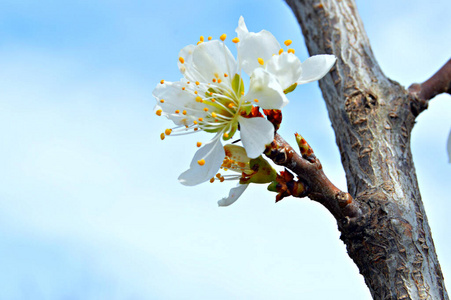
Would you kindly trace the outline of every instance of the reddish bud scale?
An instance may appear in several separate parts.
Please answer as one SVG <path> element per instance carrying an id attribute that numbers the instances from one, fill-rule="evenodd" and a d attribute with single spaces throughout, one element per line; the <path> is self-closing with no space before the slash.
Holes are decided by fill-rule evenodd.
<path id="1" fill-rule="evenodd" d="M 282 121 L 282 114 L 281 110 L 271 109 L 264 109 L 263 111 L 264 113 L 267 117 L 268 121 L 269 121 L 274 125 L 276 132 L 280 127 L 280 125 Z"/>
<path id="2" fill-rule="evenodd" d="M 285 171 L 281 171 L 278 175 L 274 183 L 277 183 L 274 186 L 276 193 L 277 191 L 276 202 L 281 200 L 286 197 L 291 196 L 300 198 L 304 197 L 308 195 L 308 188 L 303 182 L 299 180 L 295 180 L 293 175 L 285 169 Z"/>

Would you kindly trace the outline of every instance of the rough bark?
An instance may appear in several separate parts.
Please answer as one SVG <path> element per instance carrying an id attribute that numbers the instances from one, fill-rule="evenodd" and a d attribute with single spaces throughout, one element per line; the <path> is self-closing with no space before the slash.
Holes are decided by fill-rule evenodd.
<path id="1" fill-rule="evenodd" d="M 410 93 L 397 83 L 384 75 L 375 59 L 354 2 L 350 0 L 287 0 L 301 26 L 310 55 L 321 54 L 334 54 L 338 59 L 337 64 L 327 76 L 319 82 L 334 130 L 347 178 L 348 190 L 362 211 L 362 215 L 350 224 L 337 219 L 341 237 L 347 247 L 348 253 L 357 265 L 374 299 L 448 299 L 442 274 L 419 190 L 410 148 L 410 135 L 417 115 L 424 109 L 424 102 L 414 93 Z"/>

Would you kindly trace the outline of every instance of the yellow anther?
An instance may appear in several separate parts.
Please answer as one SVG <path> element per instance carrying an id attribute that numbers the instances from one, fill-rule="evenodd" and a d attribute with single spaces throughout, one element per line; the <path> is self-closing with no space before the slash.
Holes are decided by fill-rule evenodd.
<path id="1" fill-rule="evenodd" d="M 228 77 L 228 74 L 226 73 L 224 73 L 224 77 Z"/>
<path id="2" fill-rule="evenodd" d="M 215 84 L 217 80 L 216 79 L 216 78 L 213 78 L 212 80 Z"/>
<path id="3" fill-rule="evenodd" d="M 178 114 L 180 113 L 180 110 L 175 110 L 175 113 Z"/>
<path id="4" fill-rule="evenodd" d="M 199 128 L 195 127 L 197 128 L 194 128 L 194 131 L 198 131 Z"/>
<path id="5" fill-rule="evenodd" d="M 286 51 L 289 53 L 290 53 L 294 54 L 295 52 L 295 50 L 291 48 Z"/>
<path id="6" fill-rule="evenodd" d="M 246 93 L 243 91 L 242 90 L 241 95 L 244 95 Z"/>
<path id="7" fill-rule="evenodd" d="M 161 80 L 160 83 L 163 84 L 164 84 L 164 80 Z"/>
<path id="8" fill-rule="evenodd" d="M 198 96 L 195 98 L 196 102 L 203 102 L 202 98 L 199 96 Z"/>
<path id="9" fill-rule="evenodd" d="M 170 135 L 172 133 L 172 129 L 166 129 L 165 132 L 166 135 Z"/>
<path id="10" fill-rule="evenodd" d="M 185 115 L 187 114 L 187 111 L 185 110 L 183 110 L 182 114 Z"/>
<path id="11" fill-rule="evenodd" d="M 206 106 L 203 110 L 206 112 L 209 110 Z"/>
<path id="12" fill-rule="evenodd" d="M 279 55 L 283 53 L 284 50 L 281 48 L 279 51 Z"/>
<path id="13" fill-rule="evenodd" d="M 218 172 L 215 176 L 219 179 L 222 175 L 219 173 Z"/>
<path id="14" fill-rule="evenodd" d="M 194 83 L 197 85 L 201 84 L 197 81 Z"/>
<path id="15" fill-rule="evenodd" d="M 197 142 L 196 146 L 197 144 L 197 147 L 201 147 L 202 143 L 201 142 Z"/>
<path id="16" fill-rule="evenodd" d="M 198 94 L 198 92 L 196 91 L 194 91 L 194 94 Z"/>
<path id="17" fill-rule="evenodd" d="M 287 46 L 288 46 L 292 44 L 292 40 L 287 40 L 283 43 Z"/>
<path id="18" fill-rule="evenodd" d="M 202 41 L 198 41 L 197 44 L 198 45 L 202 43 Z"/>
<path id="19" fill-rule="evenodd" d="M 198 123 L 195 119 L 193 122 L 194 125 L 197 125 Z"/>
<path id="20" fill-rule="evenodd" d="M 211 97 L 213 94 L 213 92 L 208 93 L 210 94 Z"/>
<path id="21" fill-rule="evenodd" d="M 216 118 L 217 116 L 218 115 L 214 112 L 212 112 L 211 115 L 213 118 Z"/>
<path id="22" fill-rule="evenodd" d="M 162 112 L 162 110 L 160 109 L 156 111 L 156 115 L 161 116 Z"/>
<path id="23" fill-rule="evenodd" d="M 220 182 L 222 182 L 226 179 L 223 177 L 222 177 L 220 178 Z"/>
<path id="24" fill-rule="evenodd" d="M 166 100 L 162 99 L 161 98 L 160 103 L 164 103 L 165 101 Z"/>
<path id="25" fill-rule="evenodd" d="M 204 36 L 200 36 L 200 41 L 203 42 L 204 40 Z"/>
<path id="26" fill-rule="evenodd" d="M 213 98 L 209 99 L 212 101 L 210 102 L 214 102 L 217 101 Z"/>
<path id="27" fill-rule="evenodd" d="M 226 38 L 228 36 L 226 34 L 222 34 L 220 37 L 220 38 L 223 42 Z"/>
<path id="28" fill-rule="evenodd" d="M 201 166 L 203 166 L 205 164 L 205 160 L 203 159 L 199 160 L 196 162 Z"/>
<path id="29" fill-rule="evenodd" d="M 236 107 L 234 106 L 236 105 L 232 102 L 233 103 L 229 103 L 228 106 L 230 108 Z"/>
<path id="30" fill-rule="evenodd" d="M 163 140 L 165 139 L 165 134 L 163 133 L 160 134 L 160 139 Z"/>
<path id="31" fill-rule="evenodd" d="M 218 79 L 217 82 L 220 83 L 221 83 L 221 79 Z"/>
<path id="32" fill-rule="evenodd" d="M 213 183 L 215 180 L 215 178 L 211 178 L 210 181 L 210 183 Z"/>
<path id="33" fill-rule="evenodd" d="M 183 57 L 179 57 L 180 64 L 181 62 L 183 65 L 184 62 L 184 58 Z"/>
<path id="34" fill-rule="evenodd" d="M 208 38 L 208 40 L 209 42 L 212 38 L 210 35 Z"/>
<path id="35" fill-rule="evenodd" d="M 258 103 L 260 101 L 258 99 L 254 99 L 254 102 Z"/>
<path id="36" fill-rule="evenodd" d="M 224 138 L 228 138 L 229 136 L 229 134 L 228 133 L 224 133 L 223 136 Z"/>
<path id="37" fill-rule="evenodd" d="M 182 90 L 185 90 L 185 87 L 182 87 Z"/>
<path id="38" fill-rule="evenodd" d="M 260 65 L 264 65 L 264 60 L 261 58 L 259 58 L 257 59 Z"/>
<path id="39" fill-rule="evenodd" d="M 238 37 L 236 37 L 232 39 L 233 44 L 234 43 L 238 43 L 240 41 Z"/>
<path id="40" fill-rule="evenodd" d="M 190 84 L 189 80 L 187 83 L 188 84 Z"/>
<path id="41" fill-rule="evenodd" d="M 199 117 L 201 118 L 198 118 L 198 121 L 201 122 L 203 121 L 203 118 Z"/>

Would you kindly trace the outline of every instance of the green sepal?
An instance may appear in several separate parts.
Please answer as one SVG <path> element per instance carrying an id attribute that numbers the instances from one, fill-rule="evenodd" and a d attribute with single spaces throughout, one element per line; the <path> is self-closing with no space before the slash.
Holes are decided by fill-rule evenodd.
<path id="1" fill-rule="evenodd" d="M 277 173 L 275 169 L 271 166 L 267 160 L 266 160 L 261 156 L 258 157 L 250 160 L 250 169 L 254 171 L 256 171 L 256 173 L 251 176 L 249 180 L 249 183 L 269 183 L 275 180 L 277 176 Z"/>
<path id="2" fill-rule="evenodd" d="M 295 83 L 293 84 L 286 89 L 284 91 L 285 94 L 287 94 L 293 91 L 294 91 L 297 86 L 297 83 Z"/>
<path id="3" fill-rule="evenodd" d="M 277 187 L 278 183 L 277 181 L 273 181 L 268 185 L 267 190 L 269 191 L 278 193 Z"/>
<path id="4" fill-rule="evenodd" d="M 232 88 L 239 97 L 243 94 L 241 93 L 244 92 L 244 83 L 242 79 L 239 74 L 235 74 L 235 75 L 231 83 L 232 87 Z"/>

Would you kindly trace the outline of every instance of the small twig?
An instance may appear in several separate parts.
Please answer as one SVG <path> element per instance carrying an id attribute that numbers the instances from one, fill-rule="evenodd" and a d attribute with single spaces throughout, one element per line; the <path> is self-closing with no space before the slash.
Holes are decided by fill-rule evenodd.
<path id="1" fill-rule="evenodd" d="M 421 84 L 415 83 L 411 85 L 408 89 L 409 93 L 415 97 L 419 102 L 418 113 L 422 111 L 427 108 L 428 102 L 437 95 L 442 93 L 446 93 L 451 94 L 451 58 L 447 63 L 440 68 L 436 73 L 427 80 Z"/>
<path id="2" fill-rule="evenodd" d="M 307 194 L 309 198 L 322 204 L 329 210 L 338 221 L 349 223 L 351 219 L 355 219 L 361 216 L 362 213 L 359 207 L 350 194 L 342 191 L 335 186 L 327 177 L 324 173 L 322 166 L 318 158 L 314 155 L 306 156 L 301 156 L 277 133 L 272 143 L 268 145 L 265 154 L 277 164 L 285 167 L 295 173 L 298 177 L 306 186 Z"/>

